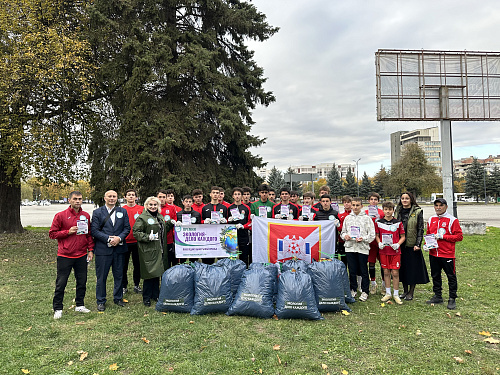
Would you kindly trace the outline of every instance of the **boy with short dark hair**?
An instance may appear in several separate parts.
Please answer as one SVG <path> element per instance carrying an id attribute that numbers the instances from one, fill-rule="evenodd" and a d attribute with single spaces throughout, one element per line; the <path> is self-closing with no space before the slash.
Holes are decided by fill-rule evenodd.
<path id="1" fill-rule="evenodd" d="M 250 207 L 251 203 L 253 203 L 249 200 L 251 200 L 252 190 L 250 187 L 246 186 L 244 186 L 243 188 L 242 186 L 243 196 L 242 203 L 245 204 Z"/>
<path id="2" fill-rule="evenodd" d="M 290 191 L 288 187 L 282 187 L 280 190 L 280 203 L 274 205 L 272 211 L 272 217 L 277 219 L 292 220 L 297 220 L 300 213 L 299 208 L 294 204 L 290 202 Z"/>
<path id="3" fill-rule="evenodd" d="M 321 208 L 321 204 L 320 200 L 321 196 L 325 195 L 329 195 L 330 193 L 330 188 L 328 185 L 324 185 L 320 187 L 319 194 L 319 201 L 313 206 L 317 209 L 319 209 Z"/>
<path id="4" fill-rule="evenodd" d="M 212 223 L 212 212 L 218 212 L 221 220 L 223 219 L 224 222 L 228 215 L 227 207 L 220 203 L 219 204 L 220 191 L 220 187 L 212 186 L 210 193 L 211 202 L 205 205 L 202 210 L 202 223 Z"/>
<path id="5" fill-rule="evenodd" d="M 193 202 L 192 209 L 196 211 L 201 215 L 203 206 L 204 206 L 203 199 L 203 191 L 200 189 L 194 189 L 192 192 Z"/>
<path id="6" fill-rule="evenodd" d="M 232 196 L 234 203 L 228 207 L 229 215 L 228 221 L 234 223 L 237 229 L 239 251 L 241 252 L 240 257 L 248 266 L 252 261 L 249 231 L 251 227 L 250 209 L 246 204 L 242 203 L 243 195 L 243 189 L 236 186 L 233 190 Z"/>
<path id="7" fill-rule="evenodd" d="M 126 239 L 127 247 L 127 251 L 124 255 L 124 264 L 122 284 L 124 294 L 128 292 L 128 268 L 130 256 L 132 256 L 134 290 L 135 294 L 143 292 L 139 285 L 141 277 L 140 276 L 140 265 L 137 241 L 133 235 L 132 229 Z M 125 193 L 125 198 L 126 204 L 122 207 L 127 210 L 131 229 L 133 227 L 138 216 L 143 212 L 144 208 L 143 206 L 136 204 L 137 196 L 136 190 L 132 189 L 128 189 Z"/>
<path id="8" fill-rule="evenodd" d="M 302 206 L 298 203 L 299 199 L 299 196 L 297 191 L 293 190 L 291 190 L 290 193 L 290 202 L 294 204 L 298 207 L 300 208 Z"/>
<path id="9" fill-rule="evenodd" d="M 395 302 L 400 305 L 402 304 L 399 294 L 399 273 L 401 258 L 400 246 L 405 240 L 405 234 L 403 224 L 400 220 L 394 218 L 394 203 L 389 201 L 382 204 L 382 208 L 384 213 L 384 217 L 375 223 L 376 236 L 376 240 L 379 249 L 380 263 L 384 273 L 385 291 L 385 296 L 380 300 L 385 303 L 391 299 L 391 289 L 390 284 L 392 276 L 394 294 L 393 297 Z"/>
<path id="10" fill-rule="evenodd" d="M 273 201 L 273 205 L 276 201 L 276 194 L 275 189 L 271 188 L 269 188 L 268 198 L 272 203 Z"/>
<path id="11" fill-rule="evenodd" d="M 267 184 L 261 184 L 258 188 L 258 192 L 260 199 L 251 204 L 251 213 L 255 216 L 265 217 L 270 218 L 272 217 L 272 210 L 274 203 L 269 200 L 268 197 L 269 192 L 269 188 Z"/>
<path id="12" fill-rule="evenodd" d="M 192 208 L 193 204 L 193 197 L 190 195 L 185 195 L 182 200 L 183 205 L 184 209 L 178 212 L 176 216 L 177 216 L 177 221 L 176 225 L 184 225 L 197 224 L 201 224 L 201 215 L 196 211 Z"/>
<path id="13" fill-rule="evenodd" d="M 224 188 L 220 187 L 218 187 L 219 191 L 219 194 L 218 203 L 224 205 L 227 209 L 230 205 L 230 204 L 224 200 L 225 195 L 225 191 Z"/>
<path id="14" fill-rule="evenodd" d="M 301 215 L 299 216 L 299 220 L 310 221 L 310 220 L 314 220 L 314 216 L 317 211 L 317 210 L 314 206 L 314 202 L 315 194 L 312 192 L 305 192 L 303 195 L 303 203 L 301 211 Z"/>

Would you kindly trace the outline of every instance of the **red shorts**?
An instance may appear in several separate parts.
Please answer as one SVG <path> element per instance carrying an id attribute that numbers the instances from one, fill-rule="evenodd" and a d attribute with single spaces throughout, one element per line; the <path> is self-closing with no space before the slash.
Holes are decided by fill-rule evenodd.
<path id="1" fill-rule="evenodd" d="M 392 255 L 380 254 L 380 263 L 382 268 L 385 269 L 394 269 L 398 270 L 400 269 L 401 261 L 401 254 L 399 251 L 398 254 Z"/>
<path id="2" fill-rule="evenodd" d="M 368 263 L 376 263 L 376 260 L 379 259 L 379 249 L 378 244 L 375 239 L 374 241 L 370 243 L 370 247 L 368 259 Z"/>

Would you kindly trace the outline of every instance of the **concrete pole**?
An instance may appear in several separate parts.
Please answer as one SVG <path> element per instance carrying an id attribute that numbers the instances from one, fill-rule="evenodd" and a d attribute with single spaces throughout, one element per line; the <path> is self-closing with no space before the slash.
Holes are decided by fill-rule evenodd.
<path id="1" fill-rule="evenodd" d="M 451 120 L 449 120 L 449 101 L 448 88 L 443 86 L 439 88 L 440 106 L 440 113 L 441 117 L 440 126 L 441 150 L 442 172 L 443 192 L 444 198 L 448 202 L 448 207 L 447 211 L 454 216 L 458 218 L 457 213 L 457 207 L 454 198 L 453 171 L 452 141 Z"/>

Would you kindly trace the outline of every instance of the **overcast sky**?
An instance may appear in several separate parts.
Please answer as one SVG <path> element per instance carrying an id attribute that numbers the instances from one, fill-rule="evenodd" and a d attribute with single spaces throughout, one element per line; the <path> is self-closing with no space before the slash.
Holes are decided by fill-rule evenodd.
<path id="1" fill-rule="evenodd" d="M 476 2 L 460 0 L 409 1 L 311 0 L 251 0 L 257 9 L 266 15 L 269 23 L 280 28 L 279 32 L 263 43 L 250 42 L 250 48 L 254 50 L 257 63 L 264 68 L 267 81 L 264 87 L 275 94 L 276 102 L 267 107 L 258 107 L 253 113 L 254 125 L 252 133 L 268 139 L 264 145 L 251 151 L 263 157 L 269 168 L 273 166 L 283 170 L 292 165 L 317 164 L 325 162 L 350 163 L 359 158 L 359 174 L 365 171 L 372 177 L 383 165 L 390 168 L 390 133 L 399 130 L 408 130 L 437 126 L 439 122 L 376 122 L 376 107 L 375 52 L 379 49 L 425 49 L 463 51 L 500 51 L 500 4 L 497 0 Z M 500 154 L 500 124 L 493 122 L 452 122 L 454 160 L 472 155 L 480 158 Z"/>

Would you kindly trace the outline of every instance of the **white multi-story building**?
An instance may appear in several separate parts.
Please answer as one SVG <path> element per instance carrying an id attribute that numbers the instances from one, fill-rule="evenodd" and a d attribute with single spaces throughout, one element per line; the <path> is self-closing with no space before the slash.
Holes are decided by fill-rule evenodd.
<path id="1" fill-rule="evenodd" d="M 409 144 L 417 144 L 424 152 L 427 159 L 432 166 L 436 167 L 437 171 L 440 175 L 442 170 L 441 151 L 441 143 L 439 137 L 439 127 L 431 127 L 433 128 L 422 129 L 418 129 L 410 131 L 400 131 L 391 133 L 391 166 L 400 159 L 405 146 Z"/>
<path id="2" fill-rule="evenodd" d="M 347 164 L 325 163 L 321 163 L 314 165 L 309 165 L 291 166 L 292 171 L 298 174 L 307 173 L 311 173 L 318 174 L 318 179 L 326 179 L 329 172 L 335 166 L 337 169 L 341 178 L 345 178 L 350 167 L 352 173 L 356 176 L 355 165 Z"/>

